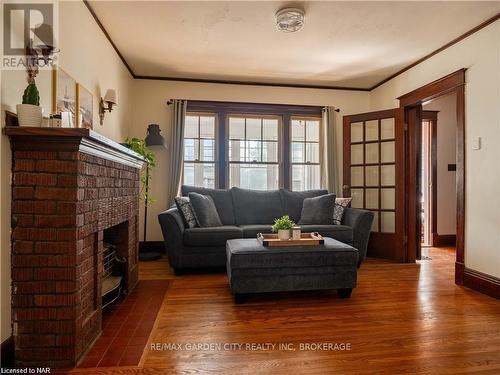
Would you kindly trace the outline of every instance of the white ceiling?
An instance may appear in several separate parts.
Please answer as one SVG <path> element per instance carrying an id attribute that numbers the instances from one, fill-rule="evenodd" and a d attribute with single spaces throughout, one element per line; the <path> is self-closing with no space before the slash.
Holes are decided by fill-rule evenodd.
<path id="1" fill-rule="evenodd" d="M 294 3 L 303 7 L 306 12 L 305 27 L 297 33 L 284 33 L 276 30 L 274 16 L 277 10 L 291 3 L 264 1 L 245 2 L 241 1 L 90 1 L 91 6 L 114 42 L 136 75 L 176 77 L 206 79 L 368 88 L 471 29 L 500 12 L 500 1 L 488 2 L 469 1 L 459 2 L 341 2 L 321 1 Z"/>

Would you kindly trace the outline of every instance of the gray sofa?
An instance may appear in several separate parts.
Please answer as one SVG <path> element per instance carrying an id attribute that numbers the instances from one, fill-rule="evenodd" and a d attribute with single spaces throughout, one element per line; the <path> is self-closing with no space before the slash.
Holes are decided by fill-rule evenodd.
<path id="1" fill-rule="evenodd" d="M 159 222 L 161 226 L 169 262 L 177 274 L 181 274 L 183 269 L 188 268 L 222 267 L 226 265 L 226 241 L 230 239 L 245 238 L 255 238 L 258 233 L 270 233 L 273 220 L 287 213 L 296 223 L 300 221 L 303 199 L 327 194 L 327 190 L 314 190 L 299 192 L 294 192 L 282 189 L 271 191 L 257 191 L 234 187 L 228 190 L 203 188 L 190 186 L 181 186 L 181 195 L 186 196 L 191 192 L 212 196 L 223 226 L 219 227 L 202 227 L 188 228 L 185 224 L 181 215 L 175 207 L 169 209 L 159 214 Z M 355 247 L 359 252 L 358 267 L 365 258 L 372 222 L 374 216 L 372 212 L 358 209 L 346 208 L 341 225 L 301 225 L 302 231 L 307 232 L 317 232 L 326 237 L 330 237 Z"/>

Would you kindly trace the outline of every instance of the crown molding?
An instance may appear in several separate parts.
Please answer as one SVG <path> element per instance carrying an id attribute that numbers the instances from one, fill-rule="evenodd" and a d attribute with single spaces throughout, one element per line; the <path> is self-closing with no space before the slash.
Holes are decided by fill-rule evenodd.
<path id="1" fill-rule="evenodd" d="M 375 89 L 410 69 L 428 59 L 448 48 L 461 41 L 471 35 L 475 33 L 494 22 L 500 19 L 500 12 L 498 14 L 485 21 L 479 25 L 470 30 L 430 53 L 419 59 L 411 64 L 400 70 L 373 86 L 369 90 L 371 91 Z"/>
<path id="2" fill-rule="evenodd" d="M 446 44 L 405 67 L 374 85 L 368 88 L 319 85 L 262 82 L 231 80 L 220 80 L 183 77 L 156 76 L 140 75 L 135 74 L 130 66 L 111 38 L 109 34 L 94 11 L 88 0 L 82 0 L 97 24 L 131 75 L 133 79 L 146 80 L 153 80 L 170 81 L 204 83 L 242 85 L 276 87 L 312 89 L 338 90 L 370 92 L 375 89 L 417 65 L 448 48 L 496 21 L 500 19 L 500 13 L 499 13 Z"/>
<path id="3" fill-rule="evenodd" d="M 83 0 L 83 2 L 87 8 L 97 24 L 105 36 L 108 40 L 115 51 L 127 69 L 133 78 L 135 79 L 136 76 L 132 69 L 119 50 L 116 45 L 111 38 L 109 34 L 99 19 L 91 6 L 88 1 L 89 0 Z"/>
<path id="4" fill-rule="evenodd" d="M 371 90 L 368 88 L 347 87 L 341 86 L 331 86 L 299 84 L 280 83 L 249 81 L 227 80 L 201 79 L 197 78 L 181 77 L 153 76 L 141 75 L 137 75 L 133 78 L 143 80 L 157 80 L 168 81 L 191 82 L 203 83 L 220 84 L 242 85 L 257 86 L 279 87 L 292 88 L 317 89 L 336 90 L 359 91 L 363 91 L 367 92 Z"/>

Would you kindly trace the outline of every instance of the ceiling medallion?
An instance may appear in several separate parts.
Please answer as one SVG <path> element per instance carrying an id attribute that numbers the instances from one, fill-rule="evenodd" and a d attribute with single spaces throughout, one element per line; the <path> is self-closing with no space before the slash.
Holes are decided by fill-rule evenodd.
<path id="1" fill-rule="evenodd" d="M 297 8 L 286 8 L 279 10 L 276 14 L 276 21 L 277 29 L 284 32 L 297 32 L 303 27 L 305 14 L 304 10 Z"/>

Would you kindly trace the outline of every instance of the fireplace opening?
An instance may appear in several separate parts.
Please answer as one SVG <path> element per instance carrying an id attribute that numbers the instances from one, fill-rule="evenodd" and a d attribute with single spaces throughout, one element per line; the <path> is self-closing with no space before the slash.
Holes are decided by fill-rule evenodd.
<path id="1" fill-rule="evenodd" d="M 104 230 L 103 233 L 103 243 L 101 285 L 101 289 L 102 309 L 104 309 L 120 299 L 121 296 L 127 294 L 127 268 L 128 222 L 124 222 Z"/>

